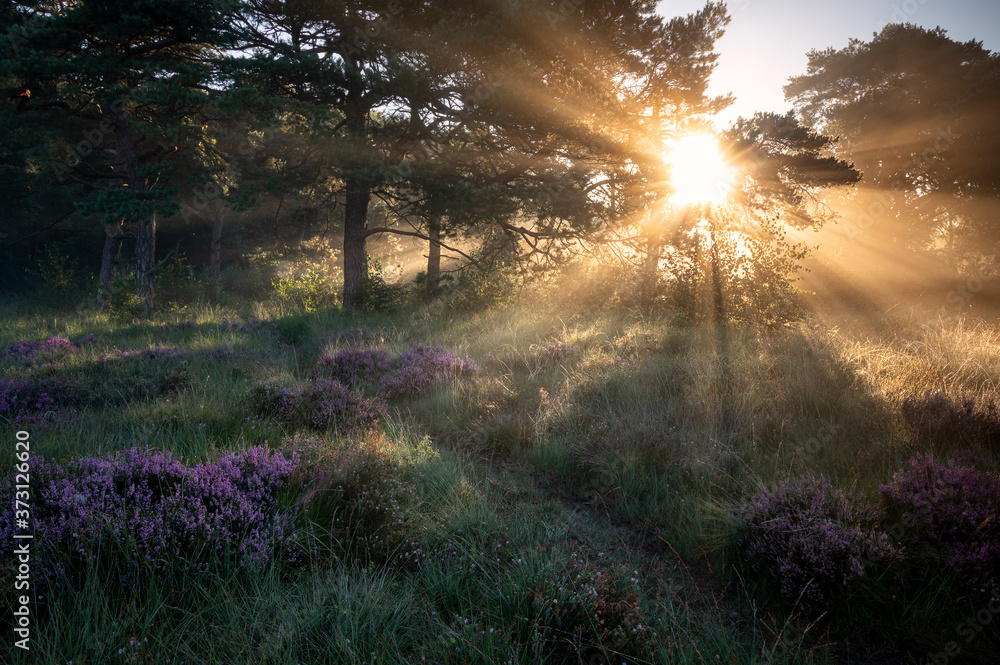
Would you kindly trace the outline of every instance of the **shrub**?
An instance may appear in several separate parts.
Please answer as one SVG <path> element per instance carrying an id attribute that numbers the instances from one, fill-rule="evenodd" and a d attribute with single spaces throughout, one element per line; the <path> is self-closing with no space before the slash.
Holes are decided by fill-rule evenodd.
<path id="1" fill-rule="evenodd" d="M 1000 445 L 1000 412 L 992 395 L 979 398 L 970 394 L 963 395 L 960 406 L 941 393 L 928 392 L 920 397 L 907 397 L 902 403 L 902 415 L 910 426 L 913 442 L 919 444 L 945 442 L 964 444 L 983 443 L 993 445 Z"/>
<path id="2" fill-rule="evenodd" d="M 279 255 L 273 256 L 262 253 L 253 258 L 253 263 L 271 267 L 272 274 L 271 283 L 272 297 L 280 304 L 298 310 L 309 312 L 340 306 L 341 269 L 334 267 L 338 252 L 330 247 L 323 239 L 315 238 L 304 242 L 294 249 L 287 249 Z M 280 274 L 276 272 L 278 265 L 286 266 Z"/>
<path id="3" fill-rule="evenodd" d="M 435 383 L 446 381 L 457 374 L 478 371 L 478 367 L 471 361 L 464 361 L 455 354 L 437 345 L 419 345 L 410 351 L 400 354 L 394 361 L 390 370 L 381 379 L 379 393 L 388 398 L 396 398 L 406 396 L 414 396 Z"/>
<path id="4" fill-rule="evenodd" d="M 155 277 L 155 293 L 158 304 L 172 310 L 182 310 L 188 305 L 196 303 L 205 298 L 205 282 L 196 275 L 194 267 L 186 261 L 185 255 L 181 253 L 175 253 L 169 262 L 158 270 Z"/>
<path id="5" fill-rule="evenodd" d="M 371 382 L 376 383 L 393 364 L 393 358 L 386 352 L 379 349 L 365 349 L 347 348 L 339 351 L 332 357 L 327 355 L 323 356 L 320 362 L 320 372 L 346 384 L 356 386 Z"/>
<path id="6" fill-rule="evenodd" d="M 389 283 L 385 278 L 381 260 L 369 256 L 367 270 L 362 286 L 362 310 L 376 312 L 383 312 L 394 311 L 403 305 L 405 290 L 398 284 Z"/>
<path id="7" fill-rule="evenodd" d="M 44 250 L 39 250 L 33 259 L 27 271 L 32 277 L 36 286 L 33 300 L 59 306 L 65 305 L 82 298 L 85 291 L 85 285 L 89 285 L 90 281 L 85 270 L 80 269 L 77 257 L 69 253 L 64 254 L 55 245 L 47 244 Z"/>
<path id="8" fill-rule="evenodd" d="M 278 262 L 277 257 L 260 252 L 248 256 L 240 255 L 238 265 L 227 265 L 221 268 L 219 283 L 220 299 L 224 302 L 230 301 L 235 305 L 241 305 L 247 302 L 263 301 L 271 294 L 274 281 L 278 278 Z"/>
<path id="9" fill-rule="evenodd" d="M 356 388 L 371 387 L 382 397 L 390 399 L 417 396 L 432 385 L 448 381 L 458 375 L 479 371 L 474 361 L 465 360 L 438 345 L 421 344 L 393 358 L 383 350 L 350 348 L 341 350 L 334 357 L 324 356 L 320 361 L 318 376 L 328 376 Z"/>
<path id="10" fill-rule="evenodd" d="M 69 408 L 81 405 L 84 400 L 83 394 L 65 381 L 55 378 L 46 379 L 38 378 L 5 378 L 0 375 L 0 418 L 10 419 L 13 424 L 25 424 L 30 423 L 47 424 L 49 416 L 53 416 Z"/>
<path id="11" fill-rule="evenodd" d="M 506 307 L 514 302 L 523 284 L 522 276 L 518 272 L 516 264 L 516 249 L 504 240 L 499 243 L 487 243 L 476 255 L 476 262 L 470 264 L 461 270 L 447 302 L 449 308 L 459 311 L 471 312 L 494 308 Z"/>
<path id="12" fill-rule="evenodd" d="M 97 338 L 91 334 L 81 338 L 52 337 L 42 341 L 27 340 L 13 344 L 0 351 L 0 359 L 18 364 L 27 365 L 35 363 L 54 362 L 69 354 L 78 353 L 84 344 L 91 343 Z"/>
<path id="13" fill-rule="evenodd" d="M 815 609 L 837 598 L 849 585 L 865 575 L 869 563 L 894 561 L 899 557 L 885 534 L 874 530 L 879 517 L 876 512 L 835 488 L 822 477 L 804 477 L 773 489 L 762 489 L 735 512 L 743 528 L 737 543 L 750 571 L 777 585 L 780 596 L 786 601 L 795 602 L 801 597 L 800 606 Z"/>
<path id="14" fill-rule="evenodd" d="M 335 278 L 331 270 L 324 266 L 313 266 L 291 275 L 275 279 L 272 285 L 275 300 L 280 304 L 310 312 L 339 305 L 339 293 Z"/>
<path id="15" fill-rule="evenodd" d="M 972 464 L 955 457 L 945 464 L 935 460 L 933 456 L 920 456 L 880 489 L 886 512 L 886 523 L 905 550 L 908 569 L 920 576 L 927 572 L 947 575 L 960 592 L 971 592 L 982 587 L 983 582 L 991 578 L 995 584 L 1000 567 L 1000 476 L 976 469 Z"/>
<path id="16" fill-rule="evenodd" d="M 593 564 L 575 556 L 570 569 L 562 579 L 549 581 L 531 590 L 529 596 L 533 614 L 535 635 L 546 643 L 546 662 L 562 663 L 595 662 L 608 662 L 607 655 L 636 656 L 648 653 L 656 639 L 634 591 L 625 580 L 629 579 L 633 585 L 638 581 L 624 569 L 604 571 Z"/>
<path id="17" fill-rule="evenodd" d="M 32 560 L 41 573 L 50 577 L 68 572 L 72 580 L 98 562 L 108 565 L 122 583 L 136 583 L 148 575 L 177 565 L 198 570 L 217 565 L 241 568 L 262 566 L 281 553 L 289 563 L 298 559 L 291 513 L 280 511 L 276 496 L 297 463 L 265 448 L 257 448 L 227 455 L 215 462 L 186 466 L 170 454 L 133 448 L 108 457 L 84 457 L 62 465 L 37 456 L 31 461 L 34 532 L 41 548 Z M 0 511 L 0 557 L 8 561 L 13 545 L 13 511 Z M 2 495 L 11 503 L 14 487 L 13 478 L 7 476 L 2 483 Z"/>
<path id="18" fill-rule="evenodd" d="M 354 553 L 365 557 L 382 558 L 392 553 L 404 534 L 404 514 L 406 506 L 417 500 L 415 487 L 407 482 L 402 467 L 373 442 L 366 439 L 359 442 L 341 440 L 332 446 L 317 439 L 299 436 L 290 442 L 300 463 L 292 482 L 298 494 L 297 506 L 317 531 L 316 535 L 327 541 L 338 555 L 354 548 Z"/>
<path id="19" fill-rule="evenodd" d="M 275 417 L 291 426 L 303 426 L 315 429 L 334 429 L 344 431 L 354 428 L 374 426 L 384 415 L 384 408 L 380 403 L 351 390 L 340 382 L 332 379 L 316 378 L 309 386 L 295 388 L 284 387 L 271 383 L 260 384 L 253 390 L 252 401 L 257 412 L 263 415 Z"/>

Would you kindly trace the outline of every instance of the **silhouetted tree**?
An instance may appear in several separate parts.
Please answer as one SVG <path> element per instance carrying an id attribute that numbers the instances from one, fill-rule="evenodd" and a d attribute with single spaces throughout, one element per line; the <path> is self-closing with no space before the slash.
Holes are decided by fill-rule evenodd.
<path id="1" fill-rule="evenodd" d="M 784 92 L 806 125 L 841 140 L 831 147 L 836 155 L 854 162 L 865 175 L 863 186 L 849 204 L 856 207 L 854 233 L 864 232 L 883 242 L 920 249 L 943 245 L 954 255 L 961 245 L 981 256 L 995 254 L 1000 235 L 1000 225 L 995 224 L 1000 185 L 1000 126 L 996 121 L 996 110 L 1000 105 L 1000 58 L 976 41 L 961 43 L 950 39 L 944 30 L 897 24 L 887 26 L 869 41 L 853 39 L 846 48 L 810 51 L 807 73 L 791 79 Z"/>

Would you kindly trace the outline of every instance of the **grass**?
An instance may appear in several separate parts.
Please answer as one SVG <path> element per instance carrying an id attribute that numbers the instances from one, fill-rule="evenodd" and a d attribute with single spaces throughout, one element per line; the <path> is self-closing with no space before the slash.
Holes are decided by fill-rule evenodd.
<path id="1" fill-rule="evenodd" d="M 870 496 L 919 450 L 899 415 L 902 400 L 933 390 L 952 395 L 993 392 L 1000 376 L 1000 329 L 990 322 L 959 319 L 924 326 L 917 315 L 891 313 L 874 322 L 841 315 L 814 316 L 795 329 L 768 334 L 680 322 L 668 316 L 572 311 L 560 304 L 535 303 L 473 315 L 450 315 L 445 309 L 355 316 L 335 311 L 284 315 L 260 305 L 242 315 L 274 320 L 277 329 L 233 330 L 219 324 L 242 313 L 209 306 L 186 314 L 189 324 L 169 320 L 120 327 L 99 314 L 44 315 L 11 308 L 0 310 L 0 349 L 19 340 L 95 334 L 98 342 L 44 367 L 3 367 L 4 373 L 96 377 L 93 399 L 56 427 L 31 429 L 32 454 L 61 459 L 145 446 L 172 451 L 189 463 L 215 458 L 220 451 L 286 443 L 295 430 L 255 414 L 249 396 L 257 382 L 306 383 L 319 358 L 357 340 L 398 354 L 421 342 L 436 343 L 480 365 L 477 375 L 433 387 L 416 398 L 392 401 L 390 418 L 367 435 L 315 433 L 324 446 L 370 444 L 395 465 L 411 492 L 398 541 L 378 558 L 340 542 L 306 568 L 176 575 L 133 596 L 103 585 L 98 570 L 79 588 L 50 589 L 34 602 L 34 663 L 561 663 L 565 662 L 756 663 L 859 662 L 852 635 L 774 605 L 760 585 L 733 572 L 731 508 L 761 485 L 772 486 L 806 473 L 822 474 L 841 487 Z M 561 615 L 536 599 L 591 566 L 621 583 L 656 636 L 645 649 L 628 655 L 573 647 L 573 634 L 594 628 L 584 621 L 567 628 Z M 908 616 L 865 616 L 856 632 L 873 652 L 893 641 L 870 638 L 882 624 L 918 643 L 894 663 L 922 657 L 956 640 L 948 607 L 920 593 Z M 121 360 L 114 349 L 178 348 L 181 355 L 162 365 Z M 954 662 L 974 662 L 995 640 L 999 617 Z M 163 374 L 175 384 L 137 393 L 136 381 Z M 1000 451 L 973 445 L 973 450 L 996 469 Z M 30 662 L 7 642 L 0 647 L 6 662 Z M 3 469 L 14 464 L 13 445 L 0 450 Z M 6 621 L 14 607 L 12 592 L 4 591 Z"/>

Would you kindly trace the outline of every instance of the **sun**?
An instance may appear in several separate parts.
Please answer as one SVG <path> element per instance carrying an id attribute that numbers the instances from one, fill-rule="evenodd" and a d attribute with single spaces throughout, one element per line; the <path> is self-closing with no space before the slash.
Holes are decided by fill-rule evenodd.
<path id="1" fill-rule="evenodd" d="M 725 162 L 715 138 L 707 134 L 694 134 L 679 138 L 668 151 L 666 158 L 671 170 L 671 180 L 674 190 L 672 201 L 680 205 L 709 204 L 714 205 L 724 202 L 733 190 L 735 175 L 735 171 Z"/>

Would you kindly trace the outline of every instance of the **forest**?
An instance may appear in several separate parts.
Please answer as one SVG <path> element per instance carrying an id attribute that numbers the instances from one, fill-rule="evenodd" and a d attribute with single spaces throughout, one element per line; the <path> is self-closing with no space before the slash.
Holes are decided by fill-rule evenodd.
<path id="1" fill-rule="evenodd" d="M 299 0 L 0 0 L 0 432 L 0 653 L 8 663 L 522 663 L 995 664 L 1000 644 L 1000 55 L 938 27 L 893 22 L 835 49 L 820 40 L 782 90 L 789 110 L 718 120 L 737 98 L 709 91 L 733 8 L 715 0 L 682 16 L 654 0 L 373 1 Z"/>

